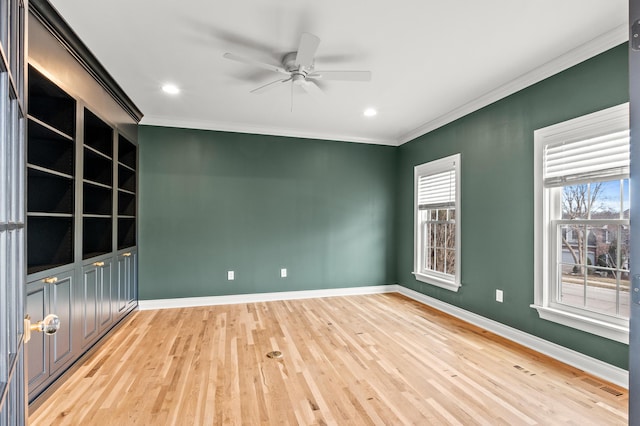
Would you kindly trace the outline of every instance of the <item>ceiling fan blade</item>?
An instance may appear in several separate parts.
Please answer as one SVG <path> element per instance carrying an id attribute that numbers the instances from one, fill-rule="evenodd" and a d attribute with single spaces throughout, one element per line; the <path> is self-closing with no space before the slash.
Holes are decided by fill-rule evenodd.
<path id="1" fill-rule="evenodd" d="M 306 80 L 302 85 L 301 83 L 301 86 L 305 92 L 306 92 L 315 98 L 323 97 L 324 96 L 324 92 L 322 90 L 315 82 Z"/>
<path id="2" fill-rule="evenodd" d="M 308 33 L 302 33 L 299 44 L 296 56 L 295 64 L 298 66 L 303 66 L 308 68 L 313 65 L 314 57 L 320 42 L 320 39 L 316 36 L 312 34 Z"/>
<path id="3" fill-rule="evenodd" d="M 250 91 L 250 93 L 259 94 L 264 92 L 274 87 L 279 83 L 283 83 L 293 80 L 290 78 L 286 79 L 273 81 L 257 88 Z"/>
<path id="4" fill-rule="evenodd" d="M 290 73 L 283 68 L 275 65 L 268 64 L 252 59 L 230 53 L 225 53 L 222 57 L 232 60 L 248 64 L 265 69 L 276 72 L 289 75 Z"/>
<path id="5" fill-rule="evenodd" d="M 351 81 L 370 81 L 372 77 L 372 73 L 369 71 L 316 71 L 306 77 L 312 79 L 330 80 Z"/>

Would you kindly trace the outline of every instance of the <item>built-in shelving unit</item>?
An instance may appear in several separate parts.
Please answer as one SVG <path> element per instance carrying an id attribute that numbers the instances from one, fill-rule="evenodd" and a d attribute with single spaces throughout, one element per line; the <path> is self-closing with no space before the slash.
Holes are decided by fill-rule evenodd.
<path id="1" fill-rule="evenodd" d="M 112 218 L 113 210 L 113 129 L 89 110 L 84 107 L 83 185 L 83 231 L 82 258 L 87 259 L 105 254 L 112 251 L 113 222 Z"/>
<path id="2" fill-rule="evenodd" d="M 52 390 L 51 385 L 68 371 L 69 367 L 88 351 L 137 306 L 137 249 L 136 245 L 137 161 L 137 126 L 143 115 L 47 0 L 29 0 L 28 110 L 24 128 L 28 133 L 26 190 L 27 208 L 27 256 L 26 311 L 37 321 L 52 313 L 60 317 L 60 327 L 55 335 L 33 333 L 26 349 L 28 400 L 34 406 Z"/>
<path id="3" fill-rule="evenodd" d="M 74 246 L 74 239 L 75 131 L 75 115 L 76 101 L 34 68 L 29 66 L 28 75 L 28 106 L 27 195 L 27 265 L 29 274 L 73 262 Z"/>
<path id="4" fill-rule="evenodd" d="M 118 250 L 125 249 L 136 245 L 136 212 L 137 198 L 136 194 L 137 168 L 137 147 L 121 135 L 118 137 L 118 181 L 117 218 L 118 235 L 117 242 Z"/>

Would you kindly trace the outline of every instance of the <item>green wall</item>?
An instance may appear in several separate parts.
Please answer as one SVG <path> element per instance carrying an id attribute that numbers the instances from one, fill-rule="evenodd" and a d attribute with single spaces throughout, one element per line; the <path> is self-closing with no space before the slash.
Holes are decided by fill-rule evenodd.
<path id="1" fill-rule="evenodd" d="M 628 346 L 540 319 L 536 311 L 528 306 L 534 302 L 534 267 L 533 134 L 536 129 L 628 101 L 627 45 L 622 45 L 403 145 L 399 148 L 398 185 L 398 283 L 425 294 L 623 368 L 628 368 Z M 462 287 L 457 294 L 416 281 L 411 274 L 413 265 L 413 166 L 459 152 L 462 156 L 461 165 Z M 495 302 L 495 289 L 504 290 L 504 303 Z"/>
<path id="2" fill-rule="evenodd" d="M 395 190 L 397 147 L 195 130 L 142 126 L 139 130 L 140 157 L 139 244 L 139 296 L 141 300 L 396 284 L 395 233 Z M 236 280 L 227 282 L 227 270 L 235 270 Z M 280 268 L 288 268 L 288 278 L 280 278 Z"/>
<path id="3" fill-rule="evenodd" d="M 139 295 L 141 300 L 392 284 L 396 283 L 620 367 L 628 368 L 628 346 L 540 319 L 530 305 L 533 301 L 533 133 L 536 129 L 628 101 L 627 47 L 622 45 L 396 148 L 350 143 L 144 126 L 140 127 Z M 413 166 L 459 152 L 462 156 L 462 288 L 456 294 L 418 282 L 411 275 L 413 264 Z M 504 304 L 495 302 L 495 288 L 504 290 Z M 236 281 L 226 281 L 226 270 L 236 270 Z M 279 268 L 289 268 L 289 278 L 279 279 Z"/>

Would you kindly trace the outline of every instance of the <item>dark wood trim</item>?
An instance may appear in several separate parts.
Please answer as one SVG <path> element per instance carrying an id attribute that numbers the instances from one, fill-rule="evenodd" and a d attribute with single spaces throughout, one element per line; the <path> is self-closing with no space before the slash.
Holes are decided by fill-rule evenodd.
<path id="1" fill-rule="evenodd" d="M 31 0 L 29 10 L 71 54 L 87 71 L 113 98 L 137 123 L 142 119 L 143 114 L 88 48 L 71 28 L 64 19 L 47 0 Z"/>

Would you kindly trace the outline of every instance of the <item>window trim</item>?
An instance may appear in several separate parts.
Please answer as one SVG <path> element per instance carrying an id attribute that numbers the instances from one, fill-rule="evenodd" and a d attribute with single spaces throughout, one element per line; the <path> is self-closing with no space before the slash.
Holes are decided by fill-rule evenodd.
<path id="1" fill-rule="evenodd" d="M 629 102 L 590 114 L 536 130 L 534 134 L 534 302 L 530 307 L 537 310 L 540 318 L 623 343 L 629 344 L 629 321 L 621 318 L 616 318 L 583 309 L 555 303 L 553 296 L 555 282 L 550 282 L 554 267 L 551 257 L 553 249 L 548 245 L 555 232 L 549 213 L 559 201 L 550 195 L 552 191 L 546 191 L 543 180 L 543 152 L 546 145 L 562 139 L 572 139 L 587 138 L 608 133 L 629 129 Z"/>
<path id="2" fill-rule="evenodd" d="M 461 286 L 461 202 L 461 169 L 460 165 L 461 161 L 461 154 L 459 153 L 442 158 L 418 165 L 414 167 L 414 257 L 413 274 L 417 280 L 431 285 L 455 292 L 457 292 Z M 443 172 L 448 170 L 454 170 L 455 174 L 455 246 L 456 266 L 455 275 L 452 280 L 449 275 L 433 271 L 426 273 L 420 271 L 420 247 L 419 230 L 418 187 L 419 177 Z"/>

